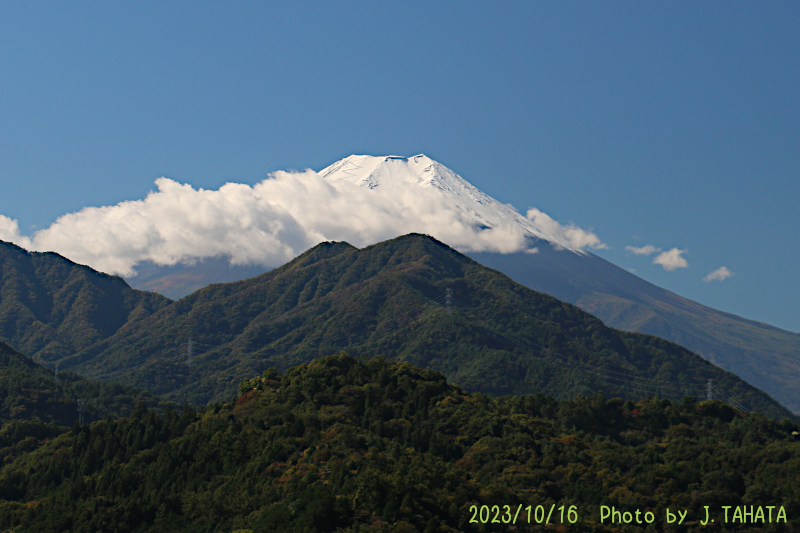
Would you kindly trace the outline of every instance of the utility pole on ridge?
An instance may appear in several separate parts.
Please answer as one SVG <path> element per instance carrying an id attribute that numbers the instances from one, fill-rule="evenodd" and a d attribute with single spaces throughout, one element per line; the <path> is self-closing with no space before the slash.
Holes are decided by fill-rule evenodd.
<path id="1" fill-rule="evenodd" d="M 79 399 L 77 400 L 78 406 L 79 420 L 79 424 L 81 427 L 84 423 L 84 419 L 85 405 L 86 400 L 84 399 Z"/>

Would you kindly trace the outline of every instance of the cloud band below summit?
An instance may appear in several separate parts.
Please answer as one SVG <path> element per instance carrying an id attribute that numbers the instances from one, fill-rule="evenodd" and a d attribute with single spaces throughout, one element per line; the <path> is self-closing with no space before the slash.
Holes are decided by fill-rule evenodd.
<path id="1" fill-rule="evenodd" d="M 157 189 L 140 200 L 125 201 L 112 206 L 90 207 L 60 217 L 50 226 L 29 237 L 20 234 L 17 222 L 0 215 L 0 237 L 30 250 L 57 252 L 72 260 L 105 272 L 127 276 L 135 275 L 135 265 L 143 260 L 165 265 L 227 255 L 232 264 L 280 265 L 319 242 L 339 239 L 360 247 L 412 232 L 427 233 L 463 251 L 484 251 L 506 253 L 524 251 L 530 247 L 529 233 L 516 222 L 508 220 L 489 227 L 478 225 L 468 212 L 455 205 L 439 190 L 423 193 L 407 183 L 385 184 L 379 189 L 364 188 L 352 183 L 327 181 L 314 171 L 277 172 L 256 185 L 228 183 L 216 190 L 197 189 L 166 178 L 156 180 Z M 571 225 L 563 226 L 541 211 L 532 208 L 527 218 L 576 249 L 604 246 L 596 235 Z"/>

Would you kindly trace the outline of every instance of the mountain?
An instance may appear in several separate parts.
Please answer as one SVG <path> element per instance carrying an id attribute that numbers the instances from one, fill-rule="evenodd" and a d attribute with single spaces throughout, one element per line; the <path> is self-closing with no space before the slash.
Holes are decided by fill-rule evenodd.
<path id="1" fill-rule="evenodd" d="M 477 228 L 504 228 L 523 237 L 529 250 L 536 248 L 539 253 L 510 253 L 468 252 L 479 262 L 501 271 L 523 285 L 574 304 L 595 315 L 612 327 L 628 331 L 652 334 L 680 344 L 763 389 L 795 412 L 800 414 L 800 335 L 707 307 L 655 286 L 593 254 L 576 248 L 565 233 L 540 227 L 510 207 L 496 201 L 438 162 L 421 154 L 413 157 L 352 155 L 320 171 L 320 175 L 331 182 L 346 181 L 379 193 L 392 195 L 403 187 L 407 194 L 410 187 L 422 198 L 437 198 L 451 207 L 464 220 L 468 220 Z M 173 274 L 164 269 L 156 281 L 133 277 L 128 280 L 134 287 L 158 291 L 173 297 L 186 296 L 192 289 L 224 281 L 233 281 L 236 274 L 235 267 L 220 274 L 202 264 L 176 267 Z M 245 279 L 251 273 L 242 272 L 240 279 Z M 173 288 L 185 285 L 183 292 Z"/>
<path id="2" fill-rule="evenodd" d="M 171 301 L 160 294 L 132 290 L 123 279 L 98 272 L 86 266 L 79 265 L 55 253 L 29 252 L 13 244 L 0 241 L 0 339 L 26 355 L 43 362 L 51 362 L 81 350 L 114 333 L 123 325 L 148 316 Z"/>
<path id="3" fill-rule="evenodd" d="M 591 253 L 583 255 L 563 253 L 550 247 L 540 247 L 537 254 L 508 254 L 470 253 L 470 257 L 492 268 L 502 271 L 517 282 L 578 306 L 615 328 L 658 336 L 686 347 L 722 368 L 732 372 L 765 391 L 796 413 L 800 412 L 800 335 L 705 306 L 658 287 Z"/>
<path id="4" fill-rule="evenodd" d="M 667 510 L 684 512 L 689 531 L 700 530 L 700 519 L 725 523 L 725 505 L 729 522 L 749 511 L 747 524 L 736 523 L 736 531 L 795 531 L 800 525 L 800 450 L 796 423 L 772 421 L 758 414 L 744 416 L 719 401 L 607 400 L 600 395 L 560 401 L 540 395 L 494 398 L 467 392 L 448 383 L 443 375 L 402 362 L 335 355 L 277 373 L 245 379 L 235 400 L 202 411 L 164 412 L 163 417 L 141 409 L 128 418 L 104 420 L 73 430 L 5 466 L 0 473 L 0 530 L 42 533 L 68 531 L 180 531 L 391 532 L 578 531 L 610 532 L 644 530 L 601 519 L 601 506 L 644 519 L 652 512 L 653 530 L 666 530 Z"/>
<path id="5" fill-rule="evenodd" d="M 320 176 L 330 182 L 347 182 L 388 194 L 399 193 L 411 190 L 419 198 L 433 198 L 445 200 L 448 204 L 456 207 L 455 213 L 462 214 L 478 228 L 485 229 L 505 226 L 516 229 L 527 238 L 546 241 L 577 253 L 583 253 L 572 242 L 563 235 L 544 229 L 509 206 L 497 201 L 476 188 L 450 169 L 424 155 L 420 154 L 409 158 L 394 156 L 381 157 L 362 155 L 351 155 L 318 172 Z"/>
<path id="6" fill-rule="evenodd" d="M 493 228 L 511 222 L 529 237 L 528 248 L 536 247 L 538 253 L 501 254 L 484 252 L 474 252 L 469 255 L 482 264 L 499 270 L 525 286 L 579 306 L 602 320 L 611 327 L 658 336 L 682 345 L 766 391 L 794 411 L 800 413 L 800 335 L 704 306 L 653 285 L 593 254 L 576 248 L 565 235 L 542 229 L 510 207 L 498 202 L 474 187 L 451 170 L 423 155 L 408 158 L 352 155 L 320 171 L 320 175 L 330 181 L 347 181 L 370 189 L 391 188 L 400 183 L 416 186 L 421 196 L 429 195 L 431 190 L 441 191 L 451 203 L 473 218 L 477 226 Z"/>
<path id="7" fill-rule="evenodd" d="M 516 284 L 506 276 L 484 267 L 429 236 L 409 235 L 359 250 L 346 243 L 323 243 L 280 268 L 249 280 L 213 285 L 160 309 L 149 317 L 124 325 L 113 335 L 61 360 L 62 366 L 96 379 L 113 379 L 141 387 L 174 400 L 200 402 L 229 398 L 242 378 L 275 366 L 280 369 L 343 350 L 358 356 L 386 355 L 440 371 L 468 390 L 500 395 L 540 392 L 562 398 L 604 390 L 607 394 L 633 398 L 651 395 L 675 398 L 704 395 L 711 379 L 714 395 L 780 418 L 791 414 L 762 392 L 681 347 L 654 337 L 613 330 L 578 308 Z"/>

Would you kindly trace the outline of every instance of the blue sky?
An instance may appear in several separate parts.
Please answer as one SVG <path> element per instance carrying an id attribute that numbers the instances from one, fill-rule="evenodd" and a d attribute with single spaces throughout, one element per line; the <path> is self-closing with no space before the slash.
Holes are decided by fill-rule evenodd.
<path id="1" fill-rule="evenodd" d="M 211 190 L 229 181 L 254 185 L 275 170 L 322 168 L 352 153 L 413 155 L 422 152 L 454 170 L 483 191 L 523 212 L 534 206 L 558 220 L 593 230 L 610 248 L 596 253 L 669 290 L 719 309 L 800 332 L 800 215 L 800 3 L 656 2 L 435 2 L 293 2 L 76 2 L 0 3 L 0 214 L 18 221 L 21 234 L 32 235 L 66 213 L 145 197 L 160 176 Z M 689 267 L 667 271 L 626 246 L 684 250 Z M 703 282 L 702 278 L 724 265 L 734 274 L 723 281 Z"/>

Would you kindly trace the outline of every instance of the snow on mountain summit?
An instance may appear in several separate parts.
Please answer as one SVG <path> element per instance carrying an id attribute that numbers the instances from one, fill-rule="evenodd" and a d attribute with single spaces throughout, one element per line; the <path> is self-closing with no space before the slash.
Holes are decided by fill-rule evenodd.
<path id="1" fill-rule="evenodd" d="M 416 194 L 428 196 L 439 195 L 455 208 L 467 214 L 479 229 L 494 229 L 504 226 L 515 226 L 521 229 L 525 235 L 534 239 L 543 239 L 559 247 L 582 253 L 582 249 L 563 234 L 562 227 L 545 214 L 533 209 L 544 217 L 532 220 L 518 213 L 512 206 L 501 203 L 479 190 L 450 169 L 423 154 L 411 157 L 352 155 L 334 163 L 317 173 L 328 182 L 347 182 L 380 192 L 390 193 L 381 189 L 413 188 L 417 190 Z"/>
<path id="2" fill-rule="evenodd" d="M 163 177 L 156 180 L 157 191 L 151 191 L 146 197 L 99 208 L 90 207 L 59 217 L 56 222 L 30 236 L 20 234 L 18 222 L 0 214 L 0 238 L 34 251 L 54 251 L 76 262 L 110 274 L 135 276 L 137 264 L 148 262 L 161 267 L 227 256 L 230 265 L 280 265 L 322 241 L 345 241 L 360 248 L 410 233 L 428 234 L 462 252 L 533 253 L 546 243 L 581 254 L 586 247 L 599 248 L 605 246 L 595 234 L 570 224 L 562 225 L 538 209 L 529 208 L 524 215 L 488 196 L 448 168 L 422 154 L 411 157 L 352 155 L 319 171 L 277 171 L 254 185 L 230 182 L 215 190 L 204 190 Z"/>

